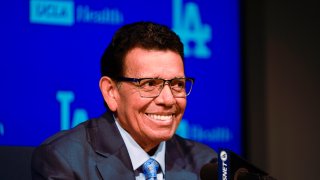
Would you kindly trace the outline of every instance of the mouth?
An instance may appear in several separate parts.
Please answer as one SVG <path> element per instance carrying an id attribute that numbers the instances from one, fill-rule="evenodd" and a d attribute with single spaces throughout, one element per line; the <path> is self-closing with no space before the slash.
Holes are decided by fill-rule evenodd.
<path id="1" fill-rule="evenodd" d="M 149 113 L 145 114 L 151 119 L 153 120 L 160 121 L 169 121 L 173 120 L 174 116 L 174 114 L 165 115 L 153 114 L 147 114 Z"/>

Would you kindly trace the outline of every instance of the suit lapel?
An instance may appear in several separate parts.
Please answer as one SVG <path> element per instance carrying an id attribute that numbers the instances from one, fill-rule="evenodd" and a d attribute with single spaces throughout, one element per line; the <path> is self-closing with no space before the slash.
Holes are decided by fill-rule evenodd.
<path id="1" fill-rule="evenodd" d="M 113 117 L 111 113 L 105 113 L 102 117 L 95 121 L 90 122 L 87 127 L 87 131 L 88 139 L 94 150 L 97 154 L 96 159 L 97 165 L 97 169 L 101 175 L 102 179 L 114 179 L 115 176 L 118 179 L 134 179 L 135 177 L 129 155 L 123 140 L 116 125 Z"/>
<path id="2" fill-rule="evenodd" d="M 196 174 L 186 170 L 188 169 L 188 164 L 185 159 L 186 159 L 185 154 L 182 148 L 174 136 L 174 137 L 166 142 L 166 157 L 165 155 L 166 166 L 165 179 L 168 180 L 174 179 L 185 180 L 189 180 L 198 179 L 197 174 Z"/>
<path id="3" fill-rule="evenodd" d="M 130 159 L 127 158 L 125 154 L 126 150 L 120 150 L 119 153 L 110 155 L 108 157 L 98 156 L 97 164 L 97 168 L 100 173 L 102 178 L 107 180 L 112 179 L 134 179 L 135 177 L 132 168 L 131 164 Z"/>

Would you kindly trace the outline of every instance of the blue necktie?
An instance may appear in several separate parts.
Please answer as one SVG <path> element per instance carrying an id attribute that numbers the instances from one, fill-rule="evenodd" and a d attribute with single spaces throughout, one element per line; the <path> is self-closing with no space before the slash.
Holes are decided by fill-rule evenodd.
<path id="1" fill-rule="evenodd" d="M 159 166 L 158 162 L 155 159 L 151 158 L 145 162 L 142 167 L 143 172 L 146 178 L 146 180 L 157 180 L 157 173 Z"/>

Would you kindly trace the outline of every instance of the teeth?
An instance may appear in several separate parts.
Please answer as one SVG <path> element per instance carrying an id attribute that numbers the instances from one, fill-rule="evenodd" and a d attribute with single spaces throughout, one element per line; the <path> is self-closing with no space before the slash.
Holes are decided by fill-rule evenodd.
<path id="1" fill-rule="evenodd" d="M 148 114 L 149 117 L 153 119 L 162 121 L 171 120 L 173 116 L 174 115 L 160 115 L 152 114 Z"/>

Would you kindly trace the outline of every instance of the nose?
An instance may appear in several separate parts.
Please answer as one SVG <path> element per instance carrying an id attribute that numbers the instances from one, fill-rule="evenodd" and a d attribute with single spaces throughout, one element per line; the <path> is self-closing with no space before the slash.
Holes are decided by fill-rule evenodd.
<path id="1" fill-rule="evenodd" d="M 167 106 L 171 106 L 175 104 L 176 102 L 176 100 L 172 93 L 170 86 L 170 84 L 169 83 L 165 83 L 163 88 L 158 97 L 155 98 L 155 102 L 158 104 L 161 104 Z"/>

